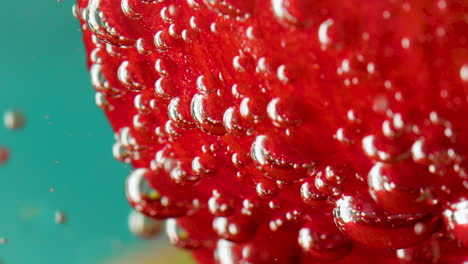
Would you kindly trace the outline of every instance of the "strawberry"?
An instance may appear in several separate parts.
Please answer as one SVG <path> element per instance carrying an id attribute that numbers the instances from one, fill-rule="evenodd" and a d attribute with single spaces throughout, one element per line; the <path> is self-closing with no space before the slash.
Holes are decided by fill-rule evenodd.
<path id="1" fill-rule="evenodd" d="M 377 1 L 239 0 L 78 0 L 73 13 L 81 20 L 92 83 L 96 91 L 96 104 L 103 109 L 116 133 L 115 158 L 135 166 L 126 183 L 127 197 L 136 210 L 156 219 L 168 219 L 166 231 L 171 243 L 192 250 L 200 263 L 413 263 L 466 263 L 468 259 L 468 124 L 463 117 L 468 111 L 467 4 L 461 0 L 416 1 L 388 0 Z"/>

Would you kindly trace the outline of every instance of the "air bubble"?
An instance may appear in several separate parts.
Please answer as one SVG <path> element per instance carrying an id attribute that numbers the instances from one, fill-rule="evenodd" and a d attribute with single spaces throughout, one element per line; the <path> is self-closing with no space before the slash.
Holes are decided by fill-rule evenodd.
<path id="1" fill-rule="evenodd" d="M 303 202 L 314 207 L 318 207 L 318 208 L 326 206 L 328 201 L 327 196 L 320 192 L 315 185 L 314 179 L 308 179 L 302 183 L 300 191 Z"/>
<path id="2" fill-rule="evenodd" d="M 406 214 L 411 213 L 420 213 L 429 211 L 435 202 L 428 188 L 424 186 L 425 180 L 429 180 L 429 176 L 424 168 L 418 167 L 416 164 L 406 161 L 398 164 L 392 164 L 376 163 L 369 172 L 368 179 L 369 192 L 375 201 L 381 206 L 387 210 L 396 213 Z M 403 204 L 406 206 L 401 206 Z"/>
<path id="3" fill-rule="evenodd" d="M 171 99 L 176 96 L 176 91 L 171 79 L 167 77 L 160 77 L 155 83 L 155 91 L 157 95 L 164 99 Z"/>
<path id="4" fill-rule="evenodd" d="M 315 1 L 305 0 L 272 0 L 272 8 L 276 16 L 280 22 L 302 27 L 310 27 L 314 21 L 312 20 L 317 16 L 317 12 L 314 6 Z"/>
<path id="5" fill-rule="evenodd" d="M 463 82 L 468 82 L 468 64 L 464 64 L 460 69 L 460 77 Z"/>
<path id="6" fill-rule="evenodd" d="M 234 215 L 227 217 L 215 217 L 213 221 L 213 228 L 216 233 L 222 238 L 234 242 L 239 243 L 243 243 L 248 241 L 252 239 L 256 232 L 256 227 L 251 216 L 239 215 Z"/>
<path id="7" fill-rule="evenodd" d="M 152 172 L 144 168 L 139 168 L 131 172 L 126 181 L 126 192 L 127 198 L 134 208 L 148 216 L 156 218 L 165 218 L 185 215 L 187 211 L 187 204 L 179 202 L 172 202 L 170 198 L 161 194 L 158 190 L 154 189 L 150 186 L 146 177 L 150 177 Z"/>
<path id="8" fill-rule="evenodd" d="M 137 81 L 133 75 L 131 67 L 129 61 L 123 61 L 119 67 L 117 73 L 118 80 L 128 89 L 132 91 L 140 91 L 145 88 L 143 85 L 138 82 Z"/>
<path id="9" fill-rule="evenodd" d="M 168 106 L 168 112 L 169 118 L 173 121 L 175 125 L 179 126 L 181 128 L 188 129 L 193 128 L 196 126 L 190 114 L 190 101 L 184 97 L 176 97 L 172 99 L 171 100 Z"/>
<path id="10" fill-rule="evenodd" d="M 107 22 L 105 18 L 104 14 L 101 10 L 101 0 L 90 0 L 86 9 L 85 10 L 84 18 L 90 30 L 101 40 L 107 43 L 117 46 L 130 46 L 135 42 L 117 33 L 115 28 L 111 27 Z"/>
<path id="11" fill-rule="evenodd" d="M 468 248 L 468 200 L 463 199 L 459 201 L 451 204 L 443 213 L 446 226 L 451 233 L 456 239 L 463 247 Z"/>
<path id="12" fill-rule="evenodd" d="M 335 222 L 341 231 L 345 233 L 347 236 L 356 241 L 371 247 L 382 248 L 404 248 L 413 246 L 419 244 L 435 232 L 438 227 L 440 222 L 440 217 L 433 215 L 393 215 L 381 210 L 372 201 L 370 197 L 361 197 L 343 196 L 337 203 L 334 213 Z M 419 235 L 414 231 L 417 224 L 422 224 L 426 227 Z"/>
<path id="13" fill-rule="evenodd" d="M 258 196 L 263 199 L 268 199 L 274 197 L 278 192 L 278 188 L 275 182 L 276 181 L 274 181 L 270 179 L 261 179 L 256 185 L 256 191 Z"/>
<path id="14" fill-rule="evenodd" d="M 352 243 L 333 225 L 331 220 L 324 217 L 314 216 L 311 220 L 299 230 L 298 243 L 304 252 L 318 259 L 327 260 L 337 260 L 342 258 L 350 252 Z"/>
<path id="15" fill-rule="evenodd" d="M 322 47 L 322 49 L 326 49 L 329 44 L 330 46 L 331 41 L 332 41 L 329 35 L 328 31 L 330 27 L 334 24 L 334 21 L 332 19 L 328 19 L 326 20 L 320 24 L 318 32 L 318 38 L 320 43 Z"/>
<path id="16" fill-rule="evenodd" d="M 140 38 L 136 41 L 135 45 L 138 52 L 139 53 L 143 55 L 146 55 L 151 53 L 150 47 L 149 46 L 146 42 L 144 38 Z"/>
<path id="17" fill-rule="evenodd" d="M 207 133 L 215 135 L 224 135 L 226 132 L 223 122 L 223 117 L 224 111 L 223 109 L 225 105 L 222 98 L 221 98 L 216 94 L 202 95 L 204 94 L 195 94 L 192 99 L 191 104 L 191 114 L 197 125 L 201 130 Z"/>
<path id="18" fill-rule="evenodd" d="M 205 4 L 211 9 L 219 13 L 219 14 L 234 18 L 245 18 L 249 17 L 250 13 L 252 12 L 255 5 L 255 0 L 246 1 L 244 0 L 204 0 Z"/>
<path id="19" fill-rule="evenodd" d="M 138 13 L 130 6 L 130 1 L 132 0 L 121 0 L 121 9 L 126 16 L 132 19 L 140 19 L 142 16 L 142 14 Z"/>
<path id="20" fill-rule="evenodd" d="M 298 116 L 296 109 L 294 106 L 294 101 L 289 98 L 285 100 L 284 98 L 275 98 L 269 102 L 267 108 L 267 112 L 268 116 L 271 120 L 275 126 L 282 127 L 288 127 L 300 124 L 301 122 L 300 116 Z"/>
<path id="21" fill-rule="evenodd" d="M 227 216 L 231 215 L 234 211 L 234 203 L 233 199 L 230 198 L 225 195 L 220 194 L 219 192 L 215 190 L 212 195 L 208 201 L 208 208 L 211 214 L 215 215 L 216 216 Z"/>
<path id="22" fill-rule="evenodd" d="M 18 130 L 23 128 L 26 122 L 25 114 L 21 111 L 15 110 L 11 110 L 4 113 L 4 124 L 7 129 L 14 130 Z"/>
<path id="23" fill-rule="evenodd" d="M 251 147 L 251 155 L 252 159 L 260 169 L 267 173 L 268 176 L 274 179 L 284 181 L 294 181 L 308 176 L 307 172 L 313 167 L 311 163 L 296 162 L 288 159 L 304 158 L 301 156 L 296 156 L 295 149 L 289 149 L 293 146 L 288 146 L 288 144 L 279 140 L 279 138 L 270 137 L 265 135 L 258 135 L 256 138 Z"/>
<path id="24" fill-rule="evenodd" d="M 151 218 L 133 209 L 128 216 L 128 226 L 131 233 L 136 236 L 141 238 L 148 239 L 154 238 L 160 234 L 162 227 L 162 221 Z"/>

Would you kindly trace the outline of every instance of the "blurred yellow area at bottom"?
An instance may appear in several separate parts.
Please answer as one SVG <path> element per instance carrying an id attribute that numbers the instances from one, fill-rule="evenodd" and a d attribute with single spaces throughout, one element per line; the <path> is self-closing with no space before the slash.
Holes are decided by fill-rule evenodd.
<path id="1" fill-rule="evenodd" d="M 153 248 L 147 248 L 110 261 L 105 262 L 104 264 L 196 264 L 191 255 L 188 251 L 186 251 L 167 245 L 162 246 L 156 246 Z"/>

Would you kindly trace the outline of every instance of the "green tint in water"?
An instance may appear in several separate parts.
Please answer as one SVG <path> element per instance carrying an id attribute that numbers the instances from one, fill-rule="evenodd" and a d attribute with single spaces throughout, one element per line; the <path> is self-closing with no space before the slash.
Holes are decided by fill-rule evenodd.
<path id="1" fill-rule="evenodd" d="M 10 156 L 7 162 L 0 166 L 0 262 L 7 264 L 27 264 L 36 263 L 59 264 L 91 264 L 96 263 L 136 244 L 127 227 L 128 208 L 123 189 L 124 183 L 128 170 L 112 158 L 111 147 L 113 143 L 113 134 L 100 109 L 95 106 L 94 94 L 86 69 L 85 56 L 78 23 L 71 13 L 73 1 L 58 2 L 54 0 L 44 0 L 2 1 L 3 14 L 0 18 L 0 29 L 2 33 L 0 44 L 0 112 L 3 119 L 3 113 L 11 109 L 23 110 L 27 120 L 24 129 L 16 131 L 8 130 L 2 122 L 0 129 L 0 145 L 8 148 Z M 61 222 L 61 215 L 55 215 L 58 210 L 66 215 L 66 222 L 56 224 L 57 219 Z"/>

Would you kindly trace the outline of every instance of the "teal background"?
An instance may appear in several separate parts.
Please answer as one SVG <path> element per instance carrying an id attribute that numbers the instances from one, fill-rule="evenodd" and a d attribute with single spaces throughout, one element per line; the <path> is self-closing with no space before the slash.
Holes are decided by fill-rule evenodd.
<path id="1" fill-rule="evenodd" d="M 0 246 L 0 264 L 94 264 L 139 246 L 137 239 L 132 237 L 127 228 L 128 206 L 124 196 L 124 180 L 130 169 L 114 160 L 111 153 L 113 134 L 102 112 L 94 103 L 94 95 L 86 68 L 84 49 L 78 22 L 70 12 L 74 0 L 65 0 L 62 4 L 55 0 L 18 0 L 14 1 L 2 1 L 2 13 L 0 20 L 0 114 L 12 108 L 24 110 L 27 120 L 25 128 L 20 131 L 10 131 L 0 124 L 0 144 L 10 148 L 11 156 L 7 164 L 0 167 L 0 237 L 8 238 L 8 244 Z M 69 220 L 66 224 L 59 225 L 54 222 L 54 213 L 58 209 L 67 213 Z"/>

